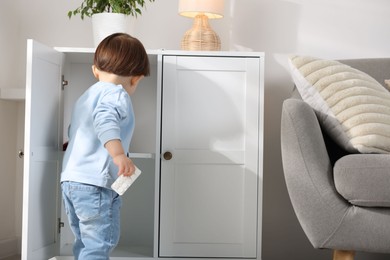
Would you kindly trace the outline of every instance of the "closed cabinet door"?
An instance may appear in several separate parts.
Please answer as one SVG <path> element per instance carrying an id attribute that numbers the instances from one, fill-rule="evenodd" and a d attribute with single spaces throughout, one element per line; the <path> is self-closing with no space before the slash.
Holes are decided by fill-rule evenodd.
<path id="1" fill-rule="evenodd" d="M 59 250 L 59 191 L 60 151 L 61 143 L 60 139 L 61 133 L 61 84 L 62 54 L 57 52 L 50 48 L 33 41 L 29 40 L 27 45 L 28 51 L 27 60 L 26 98 L 25 121 L 25 143 L 23 193 L 23 214 L 22 237 L 22 260 L 37 260 L 48 259 L 58 254 Z"/>
<path id="2" fill-rule="evenodd" d="M 257 210 L 259 141 L 259 58 L 183 56 L 163 56 L 163 63 L 161 165 L 161 187 L 159 256 L 164 257 L 256 257 L 257 237 Z"/>

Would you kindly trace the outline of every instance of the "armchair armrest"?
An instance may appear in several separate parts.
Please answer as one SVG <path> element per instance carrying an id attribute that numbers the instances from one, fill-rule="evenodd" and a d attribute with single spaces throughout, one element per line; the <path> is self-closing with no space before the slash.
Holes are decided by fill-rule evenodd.
<path id="1" fill-rule="evenodd" d="M 332 167 L 325 145 L 321 129 L 314 111 L 310 106 L 301 100 L 297 99 L 286 99 L 283 104 L 281 124 L 281 145 L 283 166 L 287 188 L 297 217 L 304 231 L 312 244 L 316 248 L 322 248 L 338 227 L 348 210 L 349 205 L 338 193 L 335 188 L 333 180 Z"/>

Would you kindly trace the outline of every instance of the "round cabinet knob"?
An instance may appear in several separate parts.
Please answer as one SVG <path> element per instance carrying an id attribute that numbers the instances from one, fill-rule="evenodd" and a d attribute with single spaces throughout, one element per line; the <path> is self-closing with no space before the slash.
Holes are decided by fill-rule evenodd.
<path id="1" fill-rule="evenodd" d="M 18 152 L 18 156 L 19 158 L 23 158 L 24 157 L 24 153 L 23 150 L 19 150 Z"/>
<path id="2" fill-rule="evenodd" d="M 163 158 L 166 160 L 171 160 L 172 158 L 173 157 L 171 152 L 168 151 L 163 154 Z"/>

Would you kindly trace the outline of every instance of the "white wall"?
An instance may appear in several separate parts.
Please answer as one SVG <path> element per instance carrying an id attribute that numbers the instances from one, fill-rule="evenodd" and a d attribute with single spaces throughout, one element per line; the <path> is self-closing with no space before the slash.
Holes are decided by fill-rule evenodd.
<path id="1" fill-rule="evenodd" d="M 17 123 L 17 116 L 18 104 L 14 102 L 0 100 L 0 167 L 0 247 L 5 251 L 10 252 L 8 247 L 15 245 L 16 229 L 17 229 L 15 220 L 16 208 L 15 192 L 16 186 L 16 167 L 17 153 L 15 144 L 17 139 L 16 131 Z M 17 48 L 14 47 L 18 39 L 18 24 L 19 20 L 13 16 L 15 5 L 12 4 L 12 1 L 5 1 L 0 4 L 0 50 L 1 55 L 0 64 L 0 87 L 12 87 L 16 85 L 14 76 L 14 72 L 17 67 L 17 59 L 14 58 L 17 53 Z"/>
<path id="2" fill-rule="evenodd" d="M 2 122 L 0 126 L 0 179 L 1 177 L 0 186 L 0 241 L 9 238 L 15 237 L 15 197 L 16 175 L 16 132 L 15 134 L 16 124 L 15 120 L 17 116 L 17 107 L 13 102 L 5 101 L 0 101 L 0 121 Z"/>
<path id="3" fill-rule="evenodd" d="M 280 115 L 282 101 L 289 96 L 292 89 L 292 83 L 285 68 L 286 54 L 297 53 L 330 58 L 390 57 L 390 26 L 388 12 L 390 5 L 389 0 L 226 0 L 225 19 L 211 21 L 212 26 L 220 34 L 223 50 L 249 49 L 266 52 L 265 105 L 264 204 L 263 231 L 263 260 L 300 259 L 331 259 L 329 250 L 316 250 L 311 247 L 297 221 L 291 206 L 285 185 L 280 156 Z M 92 47 L 91 24 L 89 19 L 81 21 L 77 16 L 69 20 L 66 15 L 68 10 L 73 9 L 79 4 L 80 0 L 65 0 L 61 1 L 43 0 L 1 0 L 0 5 L 0 32 L 11 29 L 9 21 L 16 20 L 8 15 L 3 7 L 20 4 L 20 12 L 14 12 L 20 23 L 20 27 L 16 24 L 14 29 L 20 33 L 17 40 L 12 36 L 5 46 L 3 36 L 0 41 L 1 52 L 15 45 L 18 49 L 14 55 L 7 53 L 7 59 L 0 59 L 0 69 L 7 69 L 7 64 L 17 61 L 13 68 L 17 68 L 16 72 L 8 71 L 7 75 L 15 74 L 16 81 L 24 85 L 25 38 L 33 38 L 50 46 Z M 158 0 L 149 5 L 143 16 L 137 19 L 135 35 L 143 42 L 148 49 L 178 49 L 182 35 L 192 24 L 191 20 L 177 15 L 177 0 Z M 370 254 L 358 254 L 356 259 L 385 259 L 389 256 Z M 0 77 L 0 82 L 13 83 L 13 79 Z M 7 193 L 0 189 L 0 199 Z M 0 223 L 0 237 L 4 232 Z"/>

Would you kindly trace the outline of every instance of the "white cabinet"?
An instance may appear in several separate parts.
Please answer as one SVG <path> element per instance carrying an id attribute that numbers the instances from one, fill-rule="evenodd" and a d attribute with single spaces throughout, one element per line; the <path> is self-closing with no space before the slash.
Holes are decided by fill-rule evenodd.
<path id="1" fill-rule="evenodd" d="M 158 51 L 147 51 L 151 62 L 151 76 L 143 79 L 132 98 L 136 119 L 136 127 L 130 149 L 133 160 L 143 173 L 132 188 L 126 192 L 123 199 L 121 237 L 118 248 L 113 252 L 113 259 L 197 258 L 241 258 L 261 259 L 262 173 L 263 119 L 263 77 L 264 57 L 262 53 Z M 71 247 L 73 239 L 62 207 L 59 184 L 62 156 L 62 143 L 67 140 L 65 135 L 74 102 L 83 91 L 95 82 L 91 72 L 94 49 L 80 49 L 50 48 L 29 39 L 28 44 L 26 110 L 22 259 L 26 260 L 59 259 L 71 259 Z"/>

